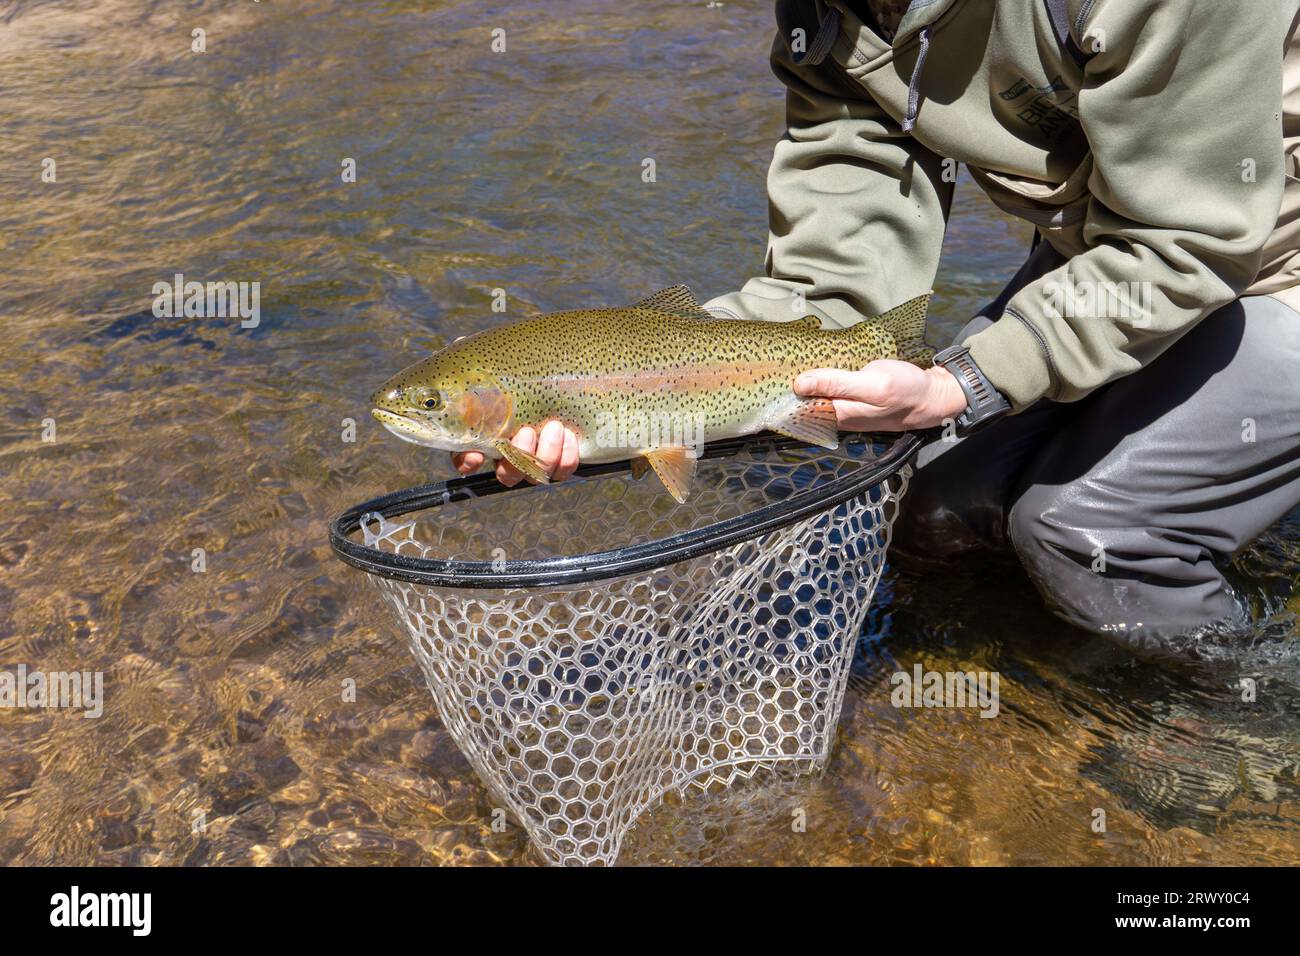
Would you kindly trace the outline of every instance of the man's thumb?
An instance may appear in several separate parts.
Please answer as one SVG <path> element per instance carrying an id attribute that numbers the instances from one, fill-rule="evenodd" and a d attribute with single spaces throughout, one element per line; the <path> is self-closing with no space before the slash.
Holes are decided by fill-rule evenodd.
<path id="1" fill-rule="evenodd" d="M 834 369 L 817 369 L 800 374 L 795 380 L 794 390 L 798 395 L 832 398 L 840 398 L 849 397 L 850 373 Z"/>

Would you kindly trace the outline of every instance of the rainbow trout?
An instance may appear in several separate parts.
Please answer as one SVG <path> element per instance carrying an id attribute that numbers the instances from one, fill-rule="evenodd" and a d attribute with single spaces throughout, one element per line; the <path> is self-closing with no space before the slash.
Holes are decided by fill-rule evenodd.
<path id="1" fill-rule="evenodd" d="M 582 462 L 605 462 L 632 458 L 636 477 L 652 466 L 669 492 L 681 503 L 688 497 L 698 450 L 704 442 L 770 430 L 834 450 L 838 444 L 837 419 L 832 401 L 796 397 L 791 385 L 800 372 L 823 367 L 856 370 L 876 359 L 900 358 L 928 366 L 933 352 L 923 340 L 928 294 L 844 330 L 824 330 L 814 315 L 783 323 L 721 319 L 703 310 L 687 287 L 676 285 L 627 308 L 556 312 L 467 336 L 392 377 L 372 396 L 374 418 L 399 437 L 421 445 L 452 451 L 478 450 L 493 458 L 504 458 L 534 481 L 547 481 L 544 464 L 508 441 L 518 428 L 557 419 L 577 433 Z"/>

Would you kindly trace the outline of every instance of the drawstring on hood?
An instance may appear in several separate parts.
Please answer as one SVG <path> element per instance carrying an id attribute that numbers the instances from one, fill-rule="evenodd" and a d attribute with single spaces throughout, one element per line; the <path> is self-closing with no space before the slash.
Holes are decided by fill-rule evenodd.
<path id="1" fill-rule="evenodd" d="M 813 40 L 802 54 L 791 53 L 796 66 L 816 66 L 824 61 L 838 37 L 841 23 L 841 13 L 836 7 L 828 7 L 825 18 L 821 20 Z M 907 108 L 901 127 L 904 132 L 911 132 L 914 126 L 920 98 L 919 84 L 930 44 L 930 28 L 928 24 L 919 30 L 919 50 L 908 87 Z"/>
<path id="2" fill-rule="evenodd" d="M 802 54 L 792 53 L 793 61 L 797 66 L 809 65 L 814 66 L 821 64 L 829 53 L 838 35 L 841 22 L 841 12 L 833 7 L 829 7 L 826 16 L 820 23 L 812 42 Z"/>
<path id="3" fill-rule="evenodd" d="M 911 132 L 914 126 L 919 102 L 919 83 L 928 52 L 930 40 L 930 26 L 921 27 L 919 34 L 919 50 L 912 74 L 909 81 L 906 113 L 901 125 L 902 132 Z"/>

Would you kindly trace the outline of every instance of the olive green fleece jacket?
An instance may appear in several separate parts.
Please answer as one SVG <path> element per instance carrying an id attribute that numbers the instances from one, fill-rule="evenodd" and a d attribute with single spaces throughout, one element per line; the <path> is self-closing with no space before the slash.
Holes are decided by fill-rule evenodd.
<path id="1" fill-rule="evenodd" d="M 1082 64 L 1061 47 L 1043 0 L 913 0 L 890 43 L 837 0 L 778 0 L 772 67 L 787 87 L 787 133 L 776 147 L 769 175 L 770 229 L 765 275 L 708 305 L 744 318 L 783 321 L 802 308 L 838 328 L 880 312 L 933 287 L 958 163 L 962 163 L 998 207 L 1031 223 L 1069 261 L 1020 289 L 994 324 L 966 340 L 975 362 L 1018 411 L 1042 397 L 1070 402 L 1147 364 L 1202 318 L 1243 294 L 1297 295 L 1300 278 L 1300 180 L 1295 178 L 1300 135 L 1300 51 L 1293 45 L 1299 0 L 1068 0 L 1071 35 L 1087 55 Z M 814 46 L 820 29 L 832 44 L 821 63 L 795 62 Z M 909 111 L 909 84 L 917 96 Z"/>

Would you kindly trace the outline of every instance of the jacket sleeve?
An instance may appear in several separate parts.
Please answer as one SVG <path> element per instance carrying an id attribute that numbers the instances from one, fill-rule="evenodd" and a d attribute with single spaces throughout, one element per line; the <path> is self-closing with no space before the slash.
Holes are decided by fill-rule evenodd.
<path id="1" fill-rule="evenodd" d="M 706 308 L 752 320 L 788 321 L 799 316 L 796 294 L 802 291 L 807 313 L 817 315 L 826 327 L 845 327 L 931 289 L 936 272 L 953 186 L 943 176 L 942 159 L 910 137 L 829 57 L 819 66 L 795 66 L 782 29 L 773 45 L 772 66 L 787 88 L 787 132 L 776 147 L 767 179 L 770 227 L 764 276 L 749 280 L 741 291 L 713 299 Z"/>
<path id="2" fill-rule="evenodd" d="M 1082 29 L 1103 47 L 1087 62 L 1077 109 L 1094 158 L 1083 237 L 1089 248 L 1016 293 L 997 322 L 966 340 L 974 361 L 1018 410 L 1043 397 L 1070 402 L 1149 363 L 1204 317 L 1239 296 L 1256 278 L 1264 245 L 1276 223 L 1283 187 L 1281 136 L 1282 47 L 1294 0 L 1259 0 L 1246 15 L 1239 5 L 1215 0 L 1099 0 Z"/>

